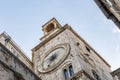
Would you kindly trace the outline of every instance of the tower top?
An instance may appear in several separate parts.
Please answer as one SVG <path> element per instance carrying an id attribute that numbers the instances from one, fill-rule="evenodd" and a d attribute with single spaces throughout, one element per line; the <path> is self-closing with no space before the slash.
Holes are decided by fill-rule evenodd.
<path id="1" fill-rule="evenodd" d="M 61 26 L 61 24 L 54 18 L 53 18 L 50 20 L 42 26 L 42 29 L 45 35 L 49 33 L 57 28 L 60 28 Z"/>

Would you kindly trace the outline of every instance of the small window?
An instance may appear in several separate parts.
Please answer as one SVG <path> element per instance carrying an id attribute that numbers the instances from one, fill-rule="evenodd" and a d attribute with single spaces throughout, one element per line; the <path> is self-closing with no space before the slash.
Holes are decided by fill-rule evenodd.
<path id="1" fill-rule="evenodd" d="M 89 53 L 90 51 L 90 50 L 87 46 L 86 49 Z"/>
<path id="2" fill-rule="evenodd" d="M 96 80 L 100 80 L 98 75 L 93 69 L 92 71 L 93 75 Z"/>
<path id="3" fill-rule="evenodd" d="M 74 74 L 74 71 L 72 65 L 70 65 L 69 67 L 69 71 L 71 78 Z"/>
<path id="4" fill-rule="evenodd" d="M 77 42 L 76 45 L 79 46 L 80 44 L 81 43 Z"/>
<path id="5" fill-rule="evenodd" d="M 69 80 L 69 77 L 73 77 L 74 75 L 74 70 L 72 65 L 68 65 L 66 68 L 65 70 L 64 68 L 64 72 L 65 80 Z"/>
<path id="6" fill-rule="evenodd" d="M 64 69 L 64 72 L 65 80 L 68 80 L 69 79 L 69 75 L 67 69 Z"/>
<path id="7" fill-rule="evenodd" d="M 10 41 L 11 39 L 8 35 L 7 37 L 6 35 L 5 40 L 6 43 Z"/>

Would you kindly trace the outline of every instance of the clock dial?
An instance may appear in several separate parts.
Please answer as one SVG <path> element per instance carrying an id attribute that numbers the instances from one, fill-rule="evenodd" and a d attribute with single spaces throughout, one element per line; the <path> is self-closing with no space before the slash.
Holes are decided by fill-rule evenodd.
<path id="1" fill-rule="evenodd" d="M 38 65 L 38 71 L 42 73 L 45 73 L 50 71 L 54 69 L 60 65 L 67 57 L 69 53 L 70 48 L 69 44 L 65 43 L 67 44 L 61 44 L 56 46 L 50 50 L 46 53 L 46 57 L 45 55 L 43 59 Z"/>
<path id="2" fill-rule="evenodd" d="M 61 58 L 62 57 L 64 56 L 64 48 L 60 48 L 56 49 L 49 54 L 44 60 L 43 65 L 44 69 L 46 69 L 50 67 L 54 66 L 54 64 L 58 63 L 58 62 Z"/>

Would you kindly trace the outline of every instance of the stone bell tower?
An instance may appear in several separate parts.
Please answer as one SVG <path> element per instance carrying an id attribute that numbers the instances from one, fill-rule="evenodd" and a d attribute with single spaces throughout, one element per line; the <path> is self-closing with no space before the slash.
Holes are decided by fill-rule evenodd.
<path id="1" fill-rule="evenodd" d="M 110 74 L 110 66 L 95 50 L 89 45 L 67 24 L 63 26 L 60 25 L 58 21 L 54 18 L 52 19 L 42 26 L 44 34 L 42 38 L 40 40 L 42 41 L 32 49 L 32 61 L 34 65 L 34 69 L 35 73 L 39 75 L 39 78 L 40 76 L 42 80 L 113 80 Z"/>
<path id="2" fill-rule="evenodd" d="M 58 31 L 61 27 L 61 26 L 58 21 L 54 18 L 52 19 L 42 26 L 42 30 L 44 33 L 44 35 L 41 39 L 41 41 L 46 39 L 47 37 L 51 36 Z"/>

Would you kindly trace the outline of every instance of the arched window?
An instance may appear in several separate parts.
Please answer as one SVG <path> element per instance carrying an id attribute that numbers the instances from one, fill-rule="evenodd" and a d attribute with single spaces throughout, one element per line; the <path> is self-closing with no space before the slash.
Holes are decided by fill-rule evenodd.
<path id="1" fill-rule="evenodd" d="M 49 32 L 55 28 L 53 23 L 49 24 L 46 28 L 46 32 Z"/>
<path id="2" fill-rule="evenodd" d="M 71 78 L 74 74 L 74 71 L 72 65 L 70 65 L 69 67 L 69 71 Z"/>
<path id="3" fill-rule="evenodd" d="M 68 72 L 65 68 L 64 71 L 65 80 L 68 80 L 69 78 Z"/>

